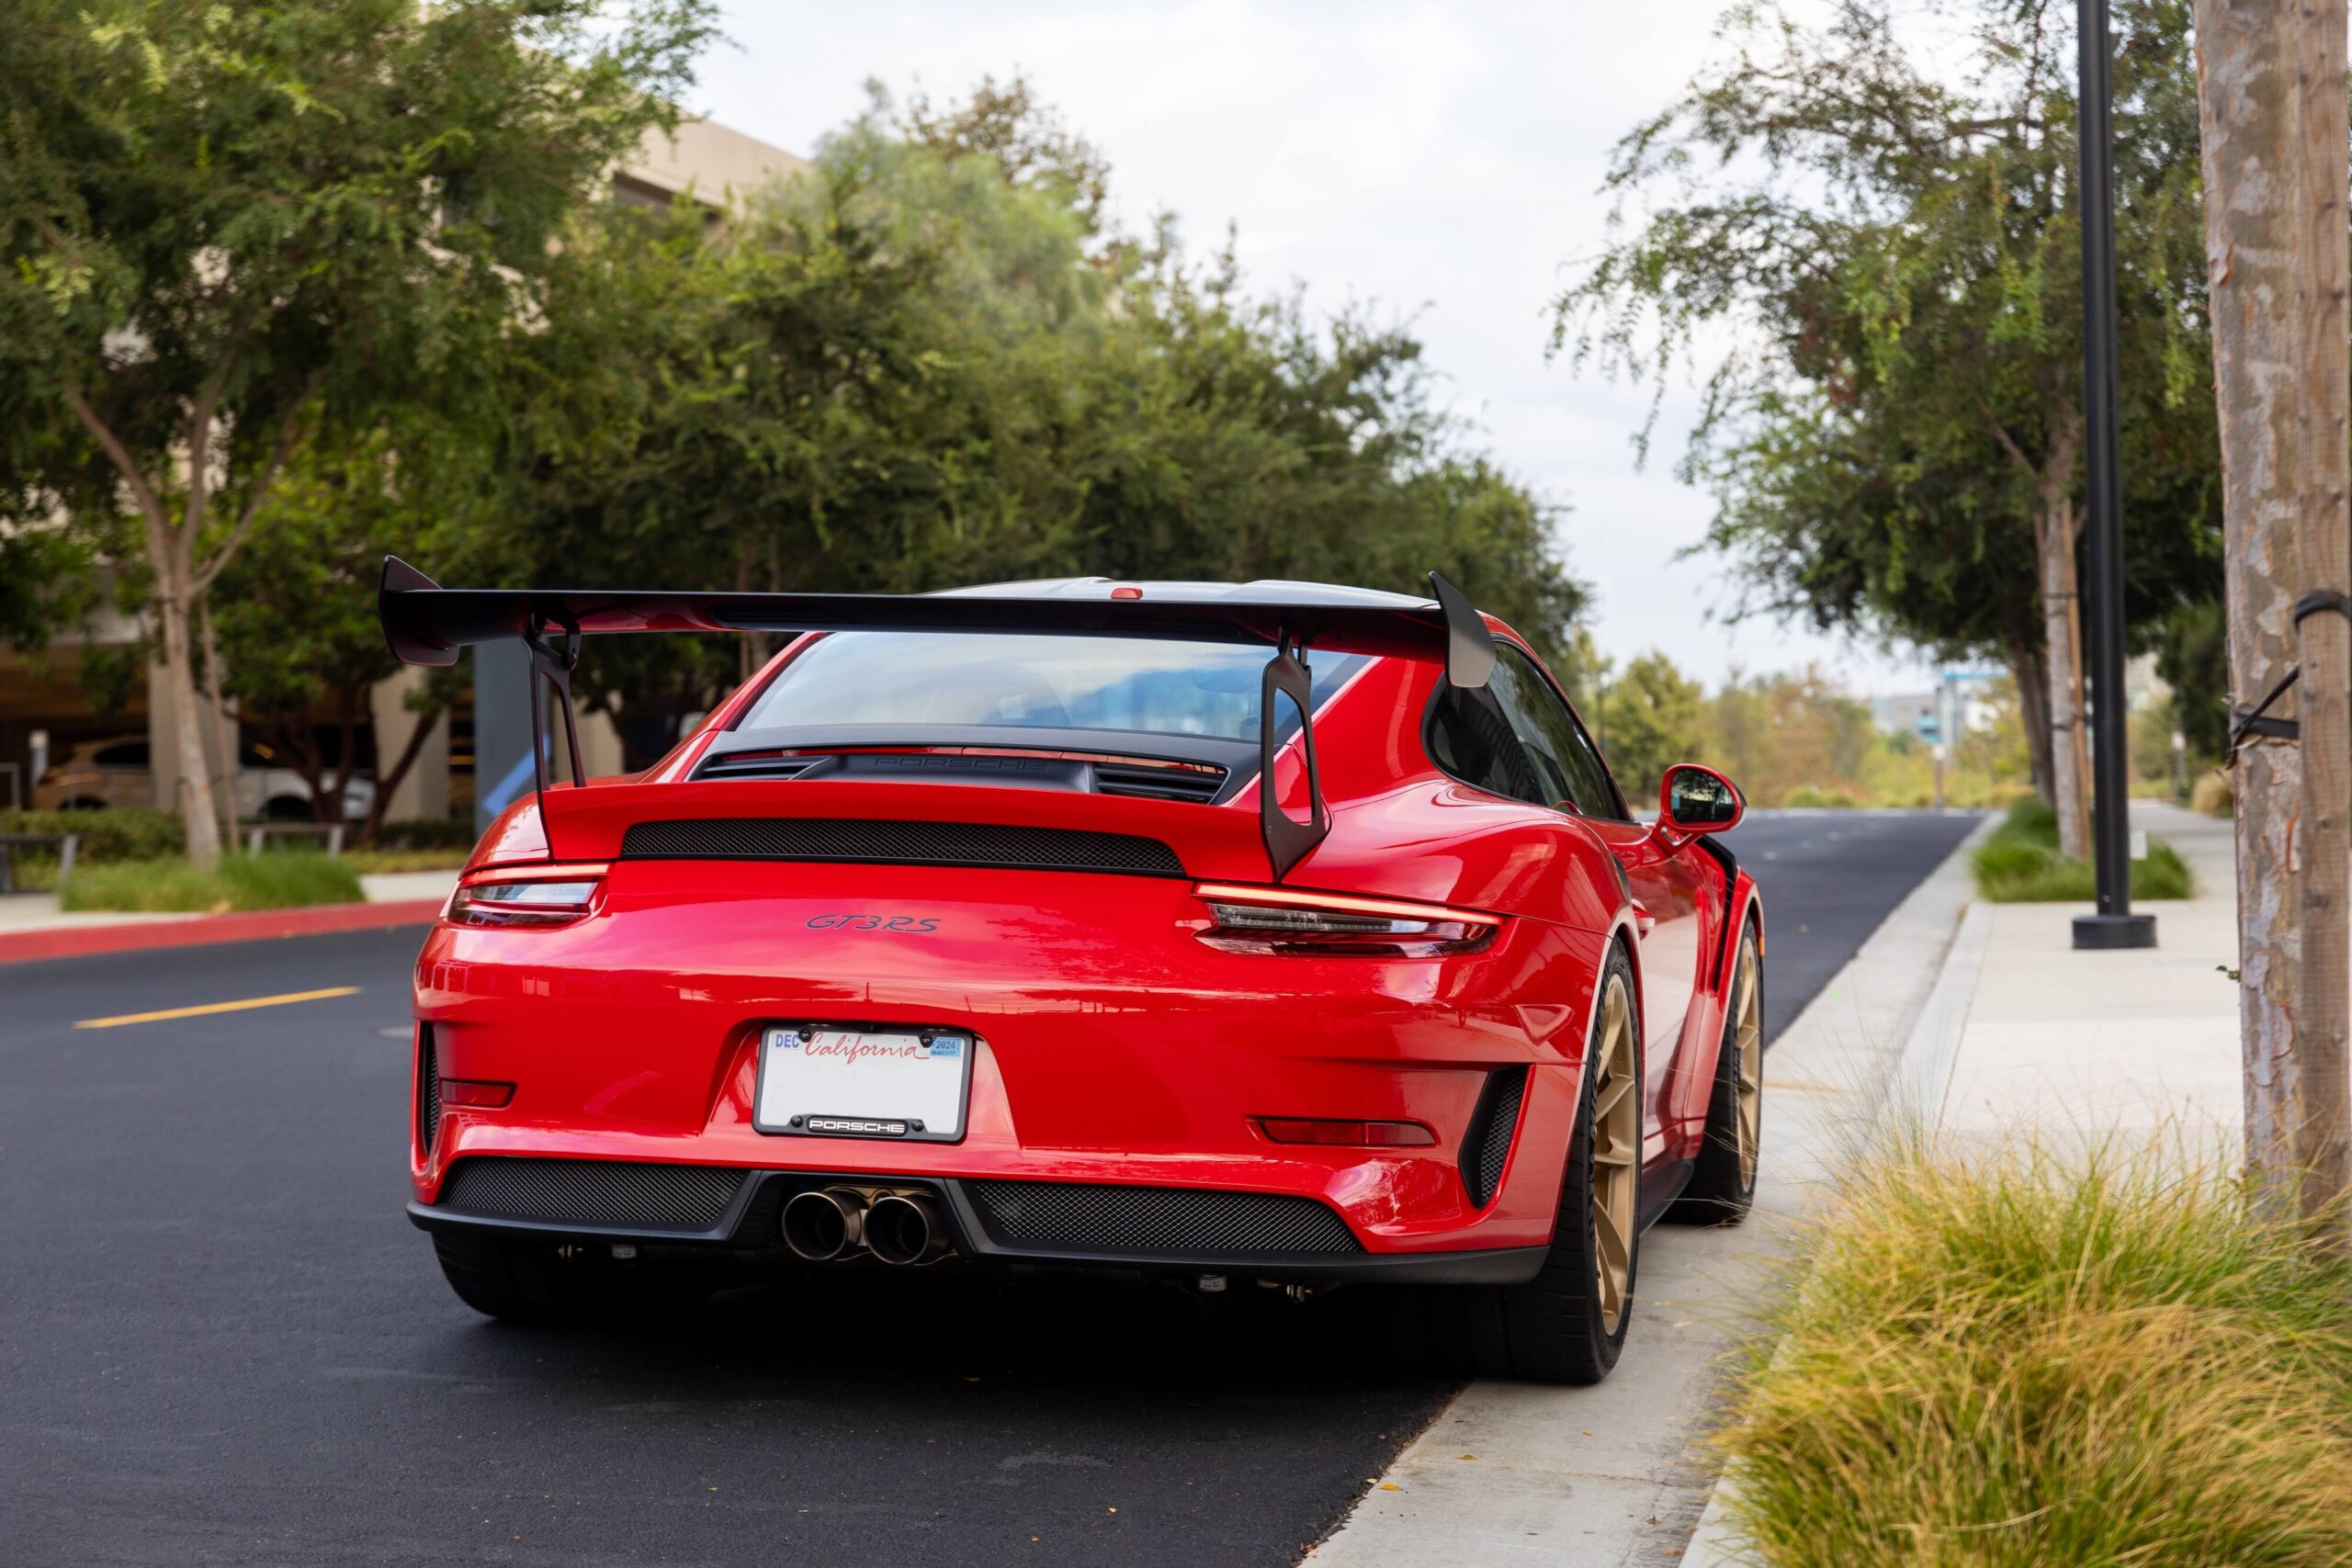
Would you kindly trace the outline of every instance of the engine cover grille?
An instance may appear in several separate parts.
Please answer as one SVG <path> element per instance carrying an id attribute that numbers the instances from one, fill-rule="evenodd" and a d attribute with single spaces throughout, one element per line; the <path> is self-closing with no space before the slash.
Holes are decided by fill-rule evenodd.
<path id="1" fill-rule="evenodd" d="M 638 823 L 626 831 L 620 854 L 623 859 L 736 859 L 983 867 L 1107 873 L 1176 877 L 1185 874 L 1181 862 L 1167 843 L 1139 836 L 1091 830 L 1004 825 L 824 818 L 713 818 Z"/>
<path id="2" fill-rule="evenodd" d="M 478 1214 L 554 1223 L 707 1230 L 718 1223 L 741 1189 L 748 1172 L 724 1168 L 585 1159 L 476 1156 L 458 1160 L 449 1174 L 437 1206 Z"/>
<path id="3" fill-rule="evenodd" d="M 963 1185 L 991 1240 L 1013 1248 L 1139 1256 L 1324 1255 L 1361 1253 L 1363 1247 L 1336 1212 L 1316 1200 L 1290 1195 L 1034 1181 L 971 1180 Z"/>

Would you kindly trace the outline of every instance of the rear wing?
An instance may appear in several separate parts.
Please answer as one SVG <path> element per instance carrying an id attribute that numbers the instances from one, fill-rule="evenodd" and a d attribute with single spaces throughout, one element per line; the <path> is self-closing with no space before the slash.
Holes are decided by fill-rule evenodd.
<path id="1" fill-rule="evenodd" d="M 448 666 L 463 647 L 512 639 L 526 645 L 536 682 L 544 677 L 561 702 L 574 781 L 583 776 L 570 681 L 584 635 L 648 631 L 803 633 L 866 630 L 1125 637 L 1263 646 L 1271 651 L 1262 677 L 1260 799 L 1262 833 L 1277 882 L 1327 834 L 1330 824 L 1313 750 L 1310 674 L 1300 651 L 1307 648 L 1442 660 L 1451 685 L 1483 687 L 1497 660 L 1493 637 L 1471 602 L 1437 572 L 1429 573 L 1433 601 L 1353 599 L 1303 592 L 1215 594 L 1183 585 L 1138 597 L 1077 598 L 1035 594 L 851 594 L 444 589 L 399 558 L 386 558 L 379 589 L 378 613 L 391 651 L 405 665 Z M 1288 696 L 1300 712 L 1310 815 L 1303 823 L 1282 809 L 1273 786 L 1278 726 L 1271 721 L 1278 694 Z M 544 720 L 535 689 L 531 705 L 537 789 L 549 788 Z"/>

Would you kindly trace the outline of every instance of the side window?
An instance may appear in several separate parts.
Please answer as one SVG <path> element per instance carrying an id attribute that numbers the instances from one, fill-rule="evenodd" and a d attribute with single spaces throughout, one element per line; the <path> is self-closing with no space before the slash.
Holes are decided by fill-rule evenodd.
<path id="1" fill-rule="evenodd" d="M 1425 732 L 1427 747 L 1442 771 L 1491 794 L 1547 804 L 1519 739 L 1491 689 L 1458 690 L 1441 682 Z"/>
<path id="2" fill-rule="evenodd" d="M 1566 803 L 1585 816 L 1623 820 L 1627 814 L 1600 756 L 1561 698 L 1527 656 L 1508 643 L 1502 643 L 1491 683 L 1542 784 L 1545 804 Z"/>

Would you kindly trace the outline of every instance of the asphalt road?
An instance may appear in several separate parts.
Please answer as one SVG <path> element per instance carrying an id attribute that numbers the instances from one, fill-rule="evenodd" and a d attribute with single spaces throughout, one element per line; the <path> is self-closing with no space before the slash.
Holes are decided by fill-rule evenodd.
<path id="1" fill-rule="evenodd" d="M 1286 1563 L 1333 1524 L 1452 1392 L 1443 1379 L 1385 1363 L 1343 1294 L 1306 1312 L 1261 1292 L 1197 1303 L 1166 1293 L 1094 1288 L 1013 1296 L 933 1280 L 830 1281 L 731 1292 L 684 1327 L 630 1335 L 530 1333 L 489 1325 L 447 1294 L 424 1237 L 405 1222 L 406 974 L 418 937 L 413 930 L 0 966 L 0 1563 L 510 1564 Z M 1733 840 L 1767 885 L 1770 1028 L 1776 1031 L 1968 828 L 1962 818 L 1758 815 Z M 78 1021 L 345 986 L 356 992 L 285 1006 L 85 1030 Z"/>

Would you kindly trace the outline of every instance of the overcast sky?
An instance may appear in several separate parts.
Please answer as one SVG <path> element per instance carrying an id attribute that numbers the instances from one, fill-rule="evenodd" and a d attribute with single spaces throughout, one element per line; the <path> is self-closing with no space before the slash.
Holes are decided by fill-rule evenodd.
<path id="1" fill-rule="evenodd" d="M 1924 687 L 1922 666 L 1875 649 L 1769 623 L 1725 624 L 1734 587 L 1720 559 L 1679 558 L 1702 535 L 1711 506 L 1669 471 L 1691 399 L 1677 388 L 1650 467 L 1637 471 L 1629 439 L 1643 420 L 1648 393 L 1545 361 L 1546 308 L 1570 262 L 1600 243 L 1610 202 L 1598 192 L 1610 146 L 1640 118 L 1662 107 L 1710 52 L 1721 0 L 1459 0 L 1454 4 L 1241 4 L 1222 0 L 1086 4 L 1072 0 L 873 0 L 849 6 L 733 1 L 724 24 L 736 47 L 713 50 L 703 67 L 697 111 L 799 152 L 861 109 L 866 78 L 954 98 L 986 73 L 1019 71 L 1112 161 L 1116 216 L 1132 229 L 1170 209 L 1196 252 L 1213 248 L 1235 223 L 1244 268 L 1261 292 L 1304 285 L 1310 303 L 1329 310 L 1359 300 L 1412 319 L 1454 402 L 1513 475 L 1568 510 L 1558 529 L 1565 557 L 1595 591 L 1594 633 L 1618 660 L 1657 646 L 1712 686 L 1726 673 L 1826 665 L 1860 694 Z"/>

